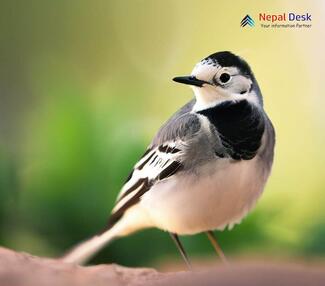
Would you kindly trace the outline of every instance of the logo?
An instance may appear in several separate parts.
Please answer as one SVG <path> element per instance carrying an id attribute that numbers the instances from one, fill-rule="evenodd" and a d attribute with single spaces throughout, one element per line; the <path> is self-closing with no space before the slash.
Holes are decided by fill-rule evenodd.
<path id="1" fill-rule="evenodd" d="M 254 16 L 255 20 L 248 14 L 241 20 L 240 25 L 242 28 L 246 27 L 250 28 L 253 27 L 266 29 L 291 28 L 297 29 L 312 28 L 312 14 L 308 12 L 303 13 L 287 12 L 282 11 L 274 14 L 264 13 L 265 12 L 260 12 Z"/>
<path id="2" fill-rule="evenodd" d="M 248 26 L 253 27 L 254 27 L 255 23 L 253 19 L 254 18 L 252 18 L 248 15 L 246 15 L 242 20 L 240 24 L 241 27 L 244 27 L 248 25 Z"/>

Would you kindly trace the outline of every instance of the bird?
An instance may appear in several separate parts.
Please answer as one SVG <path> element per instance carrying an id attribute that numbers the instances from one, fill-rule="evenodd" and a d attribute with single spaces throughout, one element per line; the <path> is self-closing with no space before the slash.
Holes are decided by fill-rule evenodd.
<path id="1" fill-rule="evenodd" d="M 111 241 L 146 228 L 157 228 L 170 234 L 187 265 L 191 269 L 191 263 L 179 238 L 180 235 L 192 235 L 205 232 L 222 261 L 228 262 L 214 234 L 215 230 L 221 231 L 240 223 L 245 216 L 252 210 L 263 191 L 270 174 L 274 158 L 275 132 L 273 125 L 263 107 L 263 97 L 257 81 L 249 65 L 243 58 L 228 51 L 212 53 L 196 64 L 190 75 L 172 78 L 175 82 L 191 86 L 195 96 L 166 121 L 159 130 L 140 159 L 134 166 L 119 193 L 105 229 L 98 234 L 78 245 L 62 257 L 63 262 L 81 264 L 86 262 Z"/>

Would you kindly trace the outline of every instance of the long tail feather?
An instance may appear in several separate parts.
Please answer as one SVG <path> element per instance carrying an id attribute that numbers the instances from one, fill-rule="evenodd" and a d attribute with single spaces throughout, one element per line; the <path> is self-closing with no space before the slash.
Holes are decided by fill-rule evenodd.
<path id="1" fill-rule="evenodd" d="M 86 241 L 78 245 L 60 259 L 64 262 L 78 264 L 84 264 L 100 250 L 109 243 L 116 238 L 130 234 L 139 230 L 153 226 L 152 221 L 148 217 L 146 213 L 138 204 L 128 209 L 118 221 L 114 221 L 105 232 L 93 237 Z"/>
<path id="2" fill-rule="evenodd" d="M 60 259 L 64 262 L 76 264 L 83 264 L 85 263 L 91 258 L 101 249 L 115 238 L 118 236 L 118 229 L 114 227 L 110 229 L 99 235 L 97 235 L 86 241 L 78 245 Z"/>

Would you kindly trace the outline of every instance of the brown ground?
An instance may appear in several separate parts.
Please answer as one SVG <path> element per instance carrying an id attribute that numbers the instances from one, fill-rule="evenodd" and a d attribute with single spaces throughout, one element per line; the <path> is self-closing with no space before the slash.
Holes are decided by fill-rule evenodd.
<path id="1" fill-rule="evenodd" d="M 283 263 L 279 264 L 251 263 L 246 262 L 232 263 L 231 266 L 216 266 L 194 272 L 184 272 L 160 273 L 153 269 L 128 268 L 112 264 L 84 267 L 66 264 L 54 259 L 50 259 L 35 257 L 25 253 L 18 253 L 4 248 L 0 248 L 0 286 L 12 286 L 59 285 L 64 286 L 103 285 L 107 286 L 132 285 L 189 285 L 202 286 L 209 285 L 228 286 L 237 285 L 248 286 L 261 285 L 265 286 L 272 285 L 292 285 L 296 286 L 305 285 L 325 285 L 325 267 L 289 264 Z"/>

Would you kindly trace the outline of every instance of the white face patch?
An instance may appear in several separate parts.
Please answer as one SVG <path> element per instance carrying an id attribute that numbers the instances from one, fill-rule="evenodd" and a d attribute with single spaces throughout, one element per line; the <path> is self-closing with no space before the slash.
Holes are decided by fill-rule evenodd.
<path id="1" fill-rule="evenodd" d="M 199 62 L 194 68 L 192 71 L 191 75 L 196 77 L 198 79 L 203 80 L 211 83 L 214 76 L 218 71 L 221 68 L 220 65 L 214 64 L 211 62 Z"/>
<path id="2" fill-rule="evenodd" d="M 191 74 L 193 76 L 200 80 L 206 81 L 211 84 L 205 84 L 201 87 L 192 86 L 197 100 L 194 109 L 196 111 L 208 108 L 227 100 L 237 100 L 246 99 L 259 106 L 259 101 L 257 95 L 251 90 L 252 80 L 246 76 L 242 75 L 237 67 L 222 67 L 212 60 L 204 60 L 196 65 Z M 223 84 L 221 75 L 225 73 L 230 76 L 230 80 Z"/>

